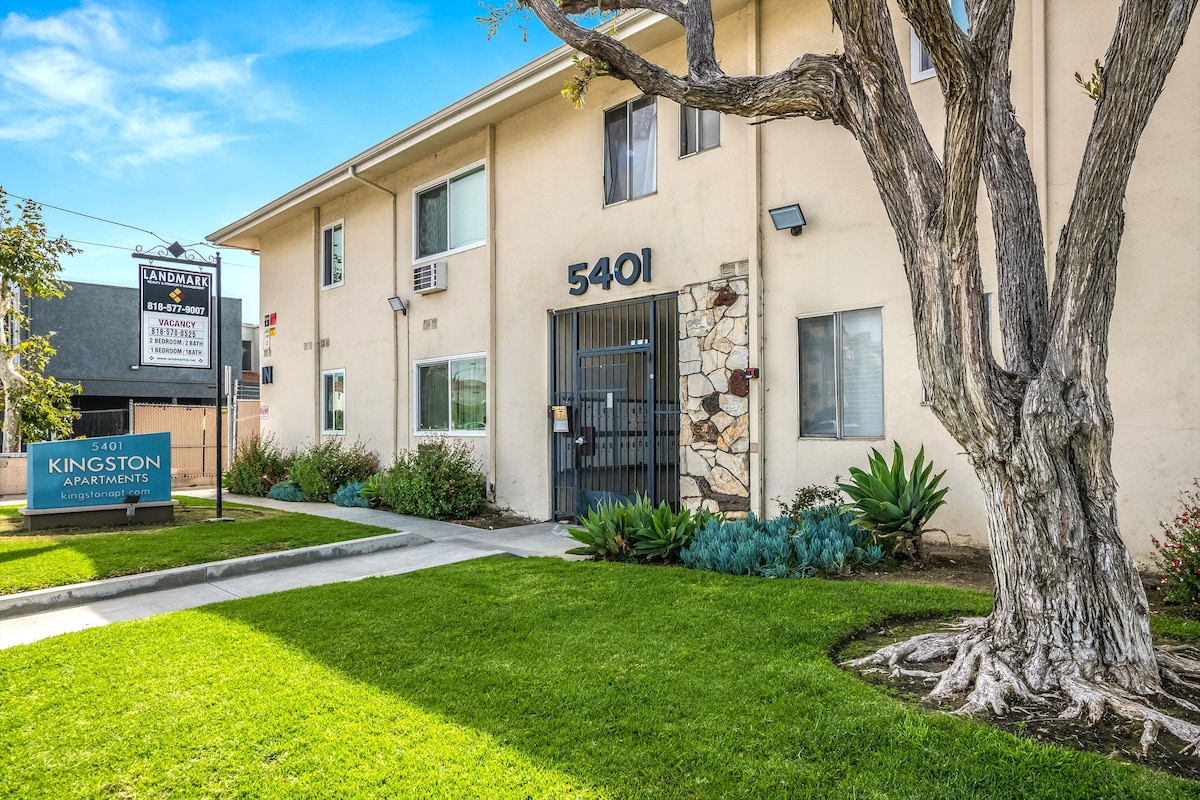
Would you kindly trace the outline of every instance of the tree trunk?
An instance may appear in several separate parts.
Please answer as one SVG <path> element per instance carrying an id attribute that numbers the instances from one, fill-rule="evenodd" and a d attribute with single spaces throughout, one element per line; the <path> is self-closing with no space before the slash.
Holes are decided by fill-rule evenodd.
<path id="1" fill-rule="evenodd" d="M 16 404 L 7 390 L 4 391 L 4 399 L 3 448 L 6 453 L 20 452 L 21 434 L 20 414 Z M 8 379 L 0 381 L 3 385 L 8 386 Z M 11 371 L 5 370 L 6 374 Z"/>
<path id="2" fill-rule="evenodd" d="M 1003 661 L 1016 667 L 1023 684 L 1017 694 L 1061 692 L 1071 694 L 1063 679 L 1106 685 L 1140 697 L 1156 693 L 1161 689 L 1149 626 L 1148 605 L 1138 572 L 1117 530 L 1112 474 L 1106 448 L 1091 448 L 1078 437 L 1058 437 L 1056 442 L 1018 443 L 1009 464 L 988 463 L 976 467 L 988 512 L 991 555 L 996 578 L 995 607 L 986 624 L 993 650 Z M 1072 421 L 1061 416 L 1041 422 L 1061 429 L 1070 426 Z M 1107 445 L 1108 432 L 1094 434 Z"/>

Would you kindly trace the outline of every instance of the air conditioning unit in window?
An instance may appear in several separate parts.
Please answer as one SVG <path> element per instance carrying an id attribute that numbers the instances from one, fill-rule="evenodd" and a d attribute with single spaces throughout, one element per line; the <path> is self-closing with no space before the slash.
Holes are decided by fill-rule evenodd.
<path id="1" fill-rule="evenodd" d="M 413 288 L 415 293 L 422 294 L 441 292 L 447 290 L 447 262 L 432 262 L 415 267 L 413 273 Z"/>

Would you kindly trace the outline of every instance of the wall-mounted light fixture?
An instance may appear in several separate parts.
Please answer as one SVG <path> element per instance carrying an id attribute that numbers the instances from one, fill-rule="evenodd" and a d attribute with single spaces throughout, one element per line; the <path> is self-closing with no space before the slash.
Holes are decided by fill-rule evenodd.
<path id="1" fill-rule="evenodd" d="M 393 311 L 402 313 L 403 315 L 407 315 L 407 307 L 404 301 L 398 296 L 388 298 L 388 303 Z"/>
<path id="2" fill-rule="evenodd" d="M 793 236 L 799 236 L 807 222 L 799 204 L 792 204 L 787 206 L 771 209 L 769 212 L 776 230 L 789 230 Z"/>

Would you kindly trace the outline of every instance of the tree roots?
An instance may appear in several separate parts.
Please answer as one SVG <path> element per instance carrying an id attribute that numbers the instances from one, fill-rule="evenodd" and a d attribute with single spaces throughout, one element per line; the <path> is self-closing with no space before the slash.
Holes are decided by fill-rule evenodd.
<path id="1" fill-rule="evenodd" d="M 1096 724 L 1108 709 L 1126 719 L 1142 723 L 1141 749 L 1145 756 L 1164 730 L 1183 743 L 1183 754 L 1200 755 L 1200 725 L 1161 711 L 1148 703 L 1150 697 L 1193 713 L 1200 713 L 1199 707 L 1167 691 L 1172 685 L 1200 692 L 1200 652 L 1190 647 L 1160 647 L 1155 649 L 1162 686 L 1134 691 L 1100 679 L 1083 677 L 1086 665 L 1072 662 L 1053 663 L 1036 655 L 1019 659 L 1017 653 L 1001 651 L 990 639 L 986 618 L 965 619 L 952 631 L 920 635 L 883 648 L 868 657 L 843 662 L 843 666 L 900 677 L 920 679 L 935 685 L 924 699 L 935 702 L 950 701 L 965 696 L 965 701 L 953 714 L 973 716 L 987 710 L 1002 718 L 1010 710 L 1009 701 L 1061 708 L 1060 719 L 1083 719 L 1088 726 Z M 930 670 L 921 665 L 949 663 L 944 669 Z"/>

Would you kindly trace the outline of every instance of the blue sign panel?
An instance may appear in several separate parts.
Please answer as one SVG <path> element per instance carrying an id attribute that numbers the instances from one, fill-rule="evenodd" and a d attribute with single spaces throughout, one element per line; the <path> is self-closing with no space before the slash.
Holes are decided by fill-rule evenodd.
<path id="1" fill-rule="evenodd" d="M 27 505 L 29 509 L 79 508 L 126 503 L 129 496 L 137 496 L 140 502 L 169 501 L 171 489 L 170 433 L 158 433 L 92 438 L 31 444 L 27 454 Z"/>

